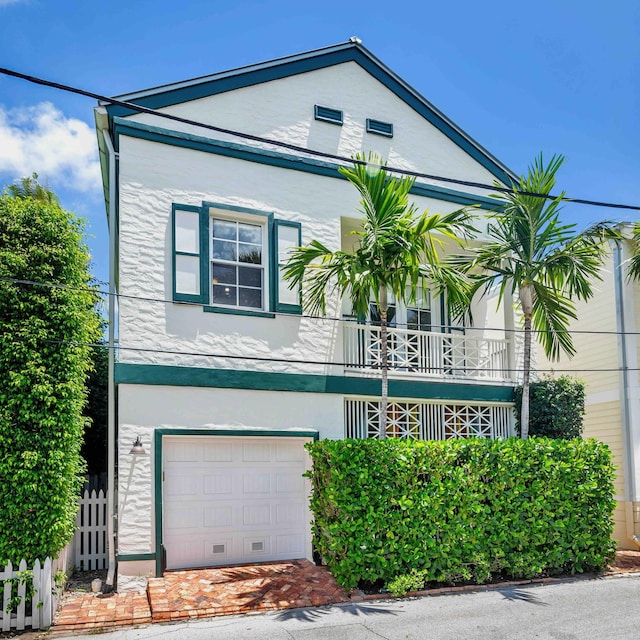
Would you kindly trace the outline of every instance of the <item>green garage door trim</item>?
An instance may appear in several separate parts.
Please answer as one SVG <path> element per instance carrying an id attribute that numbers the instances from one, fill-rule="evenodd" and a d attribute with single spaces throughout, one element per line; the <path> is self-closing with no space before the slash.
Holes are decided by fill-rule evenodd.
<path id="1" fill-rule="evenodd" d="M 309 438 L 317 441 L 320 435 L 314 430 L 273 430 L 241 429 L 195 429 L 157 428 L 154 432 L 154 462 L 155 520 L 155 551 L 154 555 L 156 568 L 156 577 L 162 577 L 164 569 L 165 558 L 162 535 L 163 528 L 162 483 L 163 436 L 214 436 L 261 437 L 288 437 Z"/>

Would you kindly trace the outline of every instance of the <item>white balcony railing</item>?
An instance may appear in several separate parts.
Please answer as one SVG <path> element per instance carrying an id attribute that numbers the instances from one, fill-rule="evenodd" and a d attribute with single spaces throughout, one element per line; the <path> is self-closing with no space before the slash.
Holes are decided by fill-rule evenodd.
<path id="1" fill-rule="evenodd" d="M 510 379 L 508 359 L 508 340 L 470 336 L 455 332 L 450 333 L 430 332 L 396 328 L 388 328 L 388 364 L 390 377 L 401 377 L 475 379 L 505 381 Z M 380 327 L 353 323 L 344 324 L 345 369 L 352 374 L 370 375 L 373 370 L 379 371 L 381 366 L 381 348 Z"/>

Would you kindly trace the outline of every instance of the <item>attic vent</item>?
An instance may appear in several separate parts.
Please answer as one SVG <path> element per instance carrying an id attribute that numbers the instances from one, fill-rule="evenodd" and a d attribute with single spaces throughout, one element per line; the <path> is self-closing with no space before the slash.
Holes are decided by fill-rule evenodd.
<path id="1" fill-rule="evenodd" d="M 388 137 L 393 137 L 393 124 L 372 119 L 368 118 L 366 121 L 366 130 L 367 132 L 385 136 Z"/>
<path id="2" fill-rule="evenodd" d="M 342 125 L 343 123 L 343 111 L 331 108 L 318 105 L 314 105 L 314 116 L 316 120 L 328 122 L 335 124 Z"/>

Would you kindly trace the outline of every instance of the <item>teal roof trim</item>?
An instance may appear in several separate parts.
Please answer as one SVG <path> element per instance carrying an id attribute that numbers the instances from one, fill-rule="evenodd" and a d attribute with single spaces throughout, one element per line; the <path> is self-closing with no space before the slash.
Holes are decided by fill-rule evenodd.
<path id="1" fill-rule="evenodd" d="M 123 135 L 155 142 L 234 158 L 252 162 L 320 175 L 333 178 L 346 179 L 338 170 L 339 165 L 311 158 L 306 158 L 236 143 L 227 142 L 153 126 L 116 117 L 113 125 L 116 141 L 116 147 L 119 148 L 119 136 Z M 410 192 L 415 195 L 432 198 L 466 206 L 479 205 L 482 209 L 495 210 L 500 206 L 495 199 L 417 182 Z"/>
<path id="2" fill-rule="evenodd" d="M 362 45 L 350 42 L 321 49 L 192 80 L 120 96 L 118 98 L 150 108 L 158 109 L 230 91 L 296 75 L 348 62 L 355 62 L 363 68 L 483 166 L 504 184 L 509 184 L 518 177 L 468 135 L 414 89 L 387 67 Z M 110 118 L 132 115 L 135 110 L 115 105 L 105 105 Z"/>

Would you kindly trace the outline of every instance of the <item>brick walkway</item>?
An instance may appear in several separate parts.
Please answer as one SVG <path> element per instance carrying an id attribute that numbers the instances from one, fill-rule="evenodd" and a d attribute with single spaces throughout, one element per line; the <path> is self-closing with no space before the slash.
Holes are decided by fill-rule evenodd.
<path id="1" fill-rule="evenodd" d="M 607 574 L 638 572 L 640 571 L 640 552 L 636 551 L 626 551 L 624 550 L 616 552 L 616 556 L 615 560 Z"/>
<path id="2" fill-rule="evenodd" d="M 85 593 L 79 595 L 65 596 L 54 623 L 53 631 L 70 631 L 91 630 L 149 623 L 152 621 L 148 598 L 146 593 L 133 593 L 98 595 L 91 593 Z"/>
<path id="3" fill-rule="evenodd" d="M 201 617 L 311 606 L 319 606 L 348 601 L 349 597 L 337 584 L 328 571 L 305 560 L 205 569 L 167 572 L 163 578 L 150 579 L 147 594 L 131 593 L 103 595 L 85 594 L 65 597 L 52 631 L 82 631 Z M 616 560 L 606 575 L 640 571 L 640 552 L 621 551 L 616 554 Z M 435 590 L 425 593 L 432 593 L 477 588 L 472 586 Z M 368 599 L 381 596 L 364 596 Z"/>
<path id="4" fill-rule="evenodd" d="M 167 572 L 164 577 L 150 579 L 146 595 L 129 593 L 100 596 L 85 594 L 64 600 L 52 631 L 68 631 L 94 629 L 200 617 L 302 607 L 327 605 L 348 600 L 346 593 L 337 585 L 332 575 L 324 567 L 318 567 L 306 560 L 291 561 L 231 567 Z"/>
<path id="5" fill-rule="evenodd" d="M 325 605 L 346 601 L 348 596 L 336 583 L 332 575 L 324 567 L 318 567 L 305 560 L 231 567 L 167 572 L 164 577 L 150 579 L 148 591 L 153 621 L 184 619 L 194 617 L 244 613 L 248 612 Z"/>

